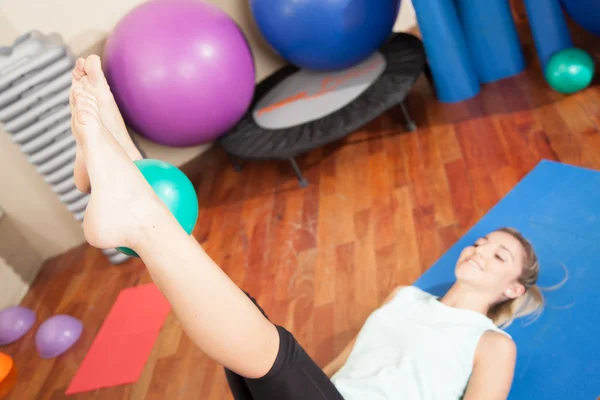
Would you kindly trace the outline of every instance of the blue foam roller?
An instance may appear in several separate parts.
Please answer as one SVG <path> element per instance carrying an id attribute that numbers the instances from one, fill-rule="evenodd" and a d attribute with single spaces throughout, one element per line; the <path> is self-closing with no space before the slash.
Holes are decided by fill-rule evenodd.
<path id="1" fill-rule="evenodd" d="M 455 280 L 454 269 L 461 250 L 474 242 L 477 238 L 503 226 L 511 226 L 519 230 L 532 242 L 540 261 L 540 273 L 538 283 L 541 287 L 551 287 L 563 282 L 557 289 L 544 291 L 545 307 L 539 318 L 532 320 L 525 318 L 517 320 L 506 329 L 517 345 L 517 357 L 514 377 L 509 400 L 558 399 L 578 400 L 597 399 L 599 392 L 600 363 L 598 355 L 600 332 L 600 320 L 597 315 L 600 302 L 598 287 L 600 280 L 600 254 L 597 250 L 600 236 L 600 172 L 550 161 L 542 161 L 447 252 L 416 282 L 415 286 L 441 297 Z"/>
<path id="2" fill-rule="evenodd" d="M 459 20 L 457 11 L 452 0 L 414 0 L 413 5 L 415 9 L 419 26 L 430 66 L 435 83 L 438 100 L 442 102 L 456 102 L 465 100 L 476 96 L 480 90 L 480 85 Z"/>
<path id="3" fill-rule="evenodd" d="M 456 0 L 458 13 L 478 76 L 481 83 L 490 83 L 508 77 L 516 75 L 525 69 L 526 64 L 508 0 Z"/>
<path id="4" fill-rule="evenodd" d="M 558 51 L 573 47 L 573 43 L 571 37 L 559 0 L 525 0 L 525 4 L 535 44 L 542 69 L 545 70 L 546 64 L 552 55 Z"/>

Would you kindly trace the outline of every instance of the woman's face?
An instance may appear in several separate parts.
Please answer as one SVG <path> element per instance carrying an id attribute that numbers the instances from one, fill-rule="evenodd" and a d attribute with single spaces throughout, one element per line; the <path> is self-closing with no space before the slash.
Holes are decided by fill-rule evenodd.
<path id="1" fill-rule="evenodd" d="M 457 279 L 488 293 L 492 293 L 500 299 L 504 296 L 508 298 L 515 298 L 523 294 L 525 288 L 517 281 L 522 272 L 525 255 L 525 250 L 519 241 L 509 233 L 496 231 L 476 240 L 474 244 L 463 250 L 456 264 L 455 273 Z"/>

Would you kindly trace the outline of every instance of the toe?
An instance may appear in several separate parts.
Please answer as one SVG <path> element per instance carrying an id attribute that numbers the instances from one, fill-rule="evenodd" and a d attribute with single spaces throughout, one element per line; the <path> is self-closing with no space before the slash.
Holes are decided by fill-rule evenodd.
<path id="1" fill-rule="evenodd" d="M 69 100 L 71 107 L 75 107 L 75 98 L 77 94 L 82 92 L 82 90 L 80 86 L 80 81 L 77 81 L 73 80 L 73 82 L 69 95 Z"/>
<path id="2" fill-rule="evenodd" d="M 77 79 L 75 76 L 75 71 L 73 71 L 73 76 L 71 86 L 71 90 L 73 90 L 82 89 L 83 85 L 82 84 L 82 80 L 81 78 Z"/>
<path id="3" fill-rule="evenodd" d="M 85 63 L 85 59 L 83 58 L 78 58 L 75 64 L 75 66 L 72 72 L 72 77 L 73 75 L 74 80 L 78 81 L 80 79 L 86 74 L 84 67 Z"/>
<path id="4" fill-rule="evenodd" d="M 90 55 L 85 61 L 85 65 L 84 69 L 90 83 L 95 86 L 97 86 L 107 83 L 101 66 L 101 61 L 99 56 L 95 55 Z"/>
<path id="5" fill-rule="evenodd" d="M 83 83 L 81 82 L 85 79 L 79 78 L 80 79 L 75 78 L 75 76 L 74 74 L 72 81 L 71 88 L 72 90 L 81 89 L 83 88 Z M 74 73 L 75 75 L 75 72 Z"/>
<path id="6" fill-rule="evenodd" d="M 75 72 L 73 72 L 73 76 L 70 93 L 69 95 L 71 104 L 74 105 L 74 99 L 75 93 L 83 91 L 82 90 L 82 82 L 76 78 L 75 77 Z"/>

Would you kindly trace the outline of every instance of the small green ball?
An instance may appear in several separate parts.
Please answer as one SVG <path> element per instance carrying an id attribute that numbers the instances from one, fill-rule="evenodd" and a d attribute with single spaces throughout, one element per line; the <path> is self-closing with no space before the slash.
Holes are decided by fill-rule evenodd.
<path id="1" fill-rule="evenodd" d="M 552 55 L 547 63 L 545 73 L 548 84 L 556 91 L 566 94 L 570 94 L 584 89 L 589 86 L 593 79 L 595 66 L 594 61 L 590 55 L 584 50 L 576 48 L 568 48 Z"/>
<path id="2" fill-rule="evenodd" d="M 184 173 L 176 167 L 168 163 L 162 161 L 151 159 L 136 160 L 135 163 L 141 172 L 161 201 L 165 204 L 184 230 L 189 234 L 191 234 L 196 224 L 199 210 L 197 195 L 192 183 Z M 119 247 L 118 250 L 125 254 L 135 257 L 139 257 L 137 253 L 131 249 L 124 247 Z"/>

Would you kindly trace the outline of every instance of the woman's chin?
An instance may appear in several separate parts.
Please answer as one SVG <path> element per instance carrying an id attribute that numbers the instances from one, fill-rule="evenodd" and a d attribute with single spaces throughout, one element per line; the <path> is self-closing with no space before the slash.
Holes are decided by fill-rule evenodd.
<path id="1" fill-rule="evenodd" d="M 468 264 L 465 263 L 457 267 L 455 271 L 455 276 L 458 281 L 462 281 L 471 283 L 476 282 L 481 280 L 481 276 L 482 272 L 481 270 L 475 269 Z"/>

